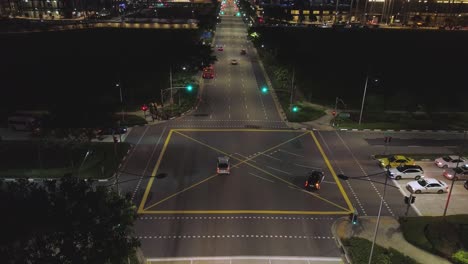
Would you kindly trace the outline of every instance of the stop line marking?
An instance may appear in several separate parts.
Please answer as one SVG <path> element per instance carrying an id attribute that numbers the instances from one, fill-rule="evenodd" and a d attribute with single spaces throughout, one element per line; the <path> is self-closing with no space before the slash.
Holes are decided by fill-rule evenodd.
<path id="1" fill-rule="evenodd" d="M 221 220 L 244 219 L 252 219 L 283 220 L 305 220 L 322 221 L 326 220 L 329 221 L 333 221 L 337 219 L 333 217 L 291 217 L 283 216 L 285 217 L 279 216 L 171 216 L 161 216 L 157 217 L 149 216 L 147 217 L 139 217 L 138 220 Z"/>

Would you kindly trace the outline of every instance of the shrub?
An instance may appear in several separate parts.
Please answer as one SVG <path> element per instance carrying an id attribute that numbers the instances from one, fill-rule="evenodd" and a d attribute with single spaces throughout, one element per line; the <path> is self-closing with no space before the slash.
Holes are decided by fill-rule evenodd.
<path id="1" fill-rule="evenodd" d="M 460 250 L 458 251 L 452 255 L 452 259 L 455 263 L 460 264 L 468 264 L 468 251 Z"/>
<path id="2" fill-rule="evenodd" d="M 381 264 L 418 264 L 415 260 L 403 254 L 392 248 L 388 249 L 382 247 L 378 245 L 375 245 L 373 254 L 372 263 Z M 354 237 L 349 239 L 345 240 L 343 244 L 347 247 L 349 253 L 352 261 L 352 263 L 367 263 L 369 259 L 370 252 L 371 246 L 371 241 L 361 238 Z"/>

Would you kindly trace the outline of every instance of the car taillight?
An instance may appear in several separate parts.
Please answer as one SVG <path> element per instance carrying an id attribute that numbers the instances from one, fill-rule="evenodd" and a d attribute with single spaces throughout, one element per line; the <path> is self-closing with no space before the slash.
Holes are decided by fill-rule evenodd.
<path id="1" fill-rule="evenodd" d="M 220 171 L 218 167 L 217 169 L 217 173 L 221 172 Z"/>
<path id="2" fill-rule="evenodd" d="M 305 181 L 305 185 L 303 186 L 307 187 L 308 185 L 308 181 Z"/>

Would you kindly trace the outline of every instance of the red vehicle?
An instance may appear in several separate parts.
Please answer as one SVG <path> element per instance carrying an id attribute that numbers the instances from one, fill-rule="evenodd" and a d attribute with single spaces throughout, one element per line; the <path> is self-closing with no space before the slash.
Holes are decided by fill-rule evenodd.
<path id="1" fill-rule="evenodd" d="M 203 71 L 202 77 L 205 79 L 210 79 L 214 78 L 214 69 L 212 65 L 209 66 L 204 68 Z"/>

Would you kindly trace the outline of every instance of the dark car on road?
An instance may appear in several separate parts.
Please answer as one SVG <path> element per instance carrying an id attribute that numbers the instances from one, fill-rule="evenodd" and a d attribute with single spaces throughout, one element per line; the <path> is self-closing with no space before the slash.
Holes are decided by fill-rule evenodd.
<path id="1" fill-rule="evenodd" d="M 320 183 L 323 181 L 324 177 L 324 172 L 322 171 L 315 170 L 311 172 L 307 175 L 307 177 L 304 186 L 305 189 L 310 191 L 313 190 L 319 190 L 320 188 Z"/>
<path id="2" fill-rule="evenodd" d="M 218 157 L 217 160 L 217 171 L 216 171 L 218 175 L 221 174 L 230 174 L 230 164 L 229 157 L 224 156 L 222 157 Z"/>

